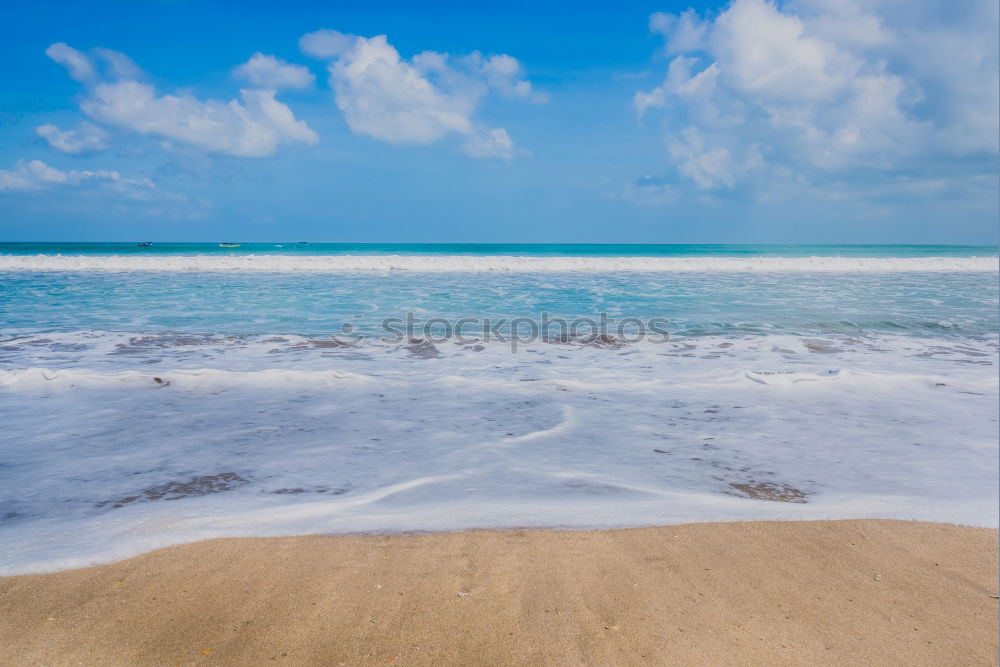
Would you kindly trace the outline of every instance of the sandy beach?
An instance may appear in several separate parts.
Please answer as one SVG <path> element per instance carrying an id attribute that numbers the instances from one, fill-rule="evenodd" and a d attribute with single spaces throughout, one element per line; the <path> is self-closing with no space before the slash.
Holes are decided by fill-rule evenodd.
<path id="1" fill-rule="evenodd" d="M 163 549 L 118 563 L 50 574 L 0 578 L 0 663 L 7 665 L 284 664 L 877 664 L 976 665 L 997 664 L 997 534 L 995 530 L 913 522 L 861 520 L 698 524 L 605 531 L 481 531 L 420 535 L 221 539 Z"/>

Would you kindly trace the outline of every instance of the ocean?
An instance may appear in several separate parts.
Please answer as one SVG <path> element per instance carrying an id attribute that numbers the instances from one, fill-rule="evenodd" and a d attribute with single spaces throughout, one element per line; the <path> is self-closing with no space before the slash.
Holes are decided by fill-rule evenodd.
<path id="1" fill-rule="evenodd" d="M 157 547 L 212 537 L 526 527 L 593 528 L 757 519 L 892 518 L 998 526 L 998 260 L 996 247 L 906 246 L 287 244 L 209 244 L 1 243 L 0 255 L 0 574 L 49 571 L 124 558 Z"/>

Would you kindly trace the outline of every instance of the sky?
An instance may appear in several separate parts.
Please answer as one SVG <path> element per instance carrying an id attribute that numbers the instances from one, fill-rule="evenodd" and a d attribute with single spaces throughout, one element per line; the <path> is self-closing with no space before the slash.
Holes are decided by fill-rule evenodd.
<path id="1" fill-rule="evenodd" d="M 84 2 L 3 2 L 0 17 L 0 241 L 183 241 L 717 243 L 997 243 L 1000 214 L 1000 61 L 998 4 L 993 0 L 735 0 L 728 2 L 309 3 L 108 0 Z"/>

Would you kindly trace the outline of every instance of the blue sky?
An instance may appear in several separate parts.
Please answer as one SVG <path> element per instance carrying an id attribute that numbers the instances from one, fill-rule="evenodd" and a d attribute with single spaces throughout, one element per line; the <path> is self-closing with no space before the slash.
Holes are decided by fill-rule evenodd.
<path id="1" fill-rule="evenodd" d="M 930 2 L 823 0 L 738 0 L 728 3 L 505 3 L 502 12 L 472 3 L 240 3 L 131 1 L 3 3 L 0 16 L 0 240 L 295 240 L 366 242 L 833 242 L 996 243 L 998 215 L 998 9 L 994 1 Z"/>

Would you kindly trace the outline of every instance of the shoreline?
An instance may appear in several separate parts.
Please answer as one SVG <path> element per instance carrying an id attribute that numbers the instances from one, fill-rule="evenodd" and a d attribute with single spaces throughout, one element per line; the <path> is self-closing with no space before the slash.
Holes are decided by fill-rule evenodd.
<path id="1" fill-rule="evenodd" d="M 712 523 L 605 530 L 478 530 L 448 533 L 214 539 L 164 548 L 116 563 L 46 574 L 0 577 L 0 662 L 7 664 L 194 664 L 200 662 L 222 664 L 616 664 L 677 662 L 690 664 L 803 663 L 996 664 L 997 530 L 945 524 L 870 519 Z"/>

